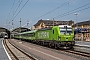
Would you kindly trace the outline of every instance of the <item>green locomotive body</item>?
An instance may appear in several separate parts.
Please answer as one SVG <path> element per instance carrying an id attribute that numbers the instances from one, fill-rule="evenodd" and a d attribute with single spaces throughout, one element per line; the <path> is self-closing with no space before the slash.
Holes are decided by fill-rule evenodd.
<path id="1" fill-rule="evenodd" d="M 41 29 L 37 31 L 35 35 L 36 39 L 37 40 L 38 40 L 44 44 L 45 46 L 45 43 L 49 45 L 50 47 L 53 46 L 56 48 L 59 47 L 63 47 L 67 48 L 68 47 L 72 48 L 75 43 L 74 38 L 74 31 L 71 26 L 63 25 L 59 26 L 55 26 L 52 28 Z"/>
<path id="2" fill-rule="evenodd" d="M 27 32 L 19 33 L 15 35 L 15 38 L 18 38 L 32 41 L 33 42 L 43 45 L 48 45 L 49 47 L 62 48 L 60 47 L 68 48 L 72 48 L 75 43 L 74 38 L 74 31 L 71 26 L 65 25 L 61 25 L 59 26 L 54 26 L 51 28 L 47 28 L 36 30 L 31 31 Z"/>

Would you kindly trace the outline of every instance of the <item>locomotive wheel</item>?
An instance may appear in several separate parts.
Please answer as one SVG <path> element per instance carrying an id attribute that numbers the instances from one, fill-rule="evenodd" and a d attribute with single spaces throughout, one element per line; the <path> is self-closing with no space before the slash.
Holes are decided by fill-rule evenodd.
<path id="1" fill-rule="evenodd" d="M 53 44 L 49 43 L 49 47 L 52 47 L 52 45 Z"/>

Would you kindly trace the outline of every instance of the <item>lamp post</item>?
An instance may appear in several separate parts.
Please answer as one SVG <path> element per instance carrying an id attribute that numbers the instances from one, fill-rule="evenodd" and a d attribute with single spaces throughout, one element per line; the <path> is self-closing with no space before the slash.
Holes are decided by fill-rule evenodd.
<path id="1" fill-rule="evenodd" d="M 78 22 L 78 14 L 80 13 L 74 13 L 74 14 L 76 17 L 76 22 Z M 76 27 L 78 28 L 78 23 L 76 23 Z"/>
<path id="2" fill-rule="evenodd" d="M 19 23 L 20 21 L 20 34 L 21 32 L 21 17 Z M 21 33 L 20 35 L 20 41 L 21 41 Z M 19 42 L 19 43 L 23 43 L 21 42 Z"/>

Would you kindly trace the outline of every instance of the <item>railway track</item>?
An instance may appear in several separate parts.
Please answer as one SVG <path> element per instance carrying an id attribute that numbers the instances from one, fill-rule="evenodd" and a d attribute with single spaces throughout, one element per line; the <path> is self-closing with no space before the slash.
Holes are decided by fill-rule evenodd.
<path id="1" fill-rule="evenodd" d="M 81 52 L 81 51 L 69 50 L 62 50 L 62 51 L 73 54 L 80 56 L 87 58 L 90 58 L 90 53 Z"/>
<path id="2" fill-rule="evenodd" d="M 75 45 L 74 48 L 74 50 L 80 51 L 88 53 L 90 53 L 90 49 L 89 45 Z"/>
<path id="3" fill-rule="evenodd" d="M 75 51 L 75 50 L 56 50 L 56 52 L 58 52 L 59 53 L 59 51 L 61 51 L 63 54 L 65 54 L 65 55 L 70 55 L 72 57 L 78 58 L 79 57 L 79 59 L 82 59 L 82 60 L 89 60 L 90 59 L 90 53 L 84 53 L 85 52 Z M 22 60 L 26 60 L 27 59 L 21 56 L 21 57 L 20 56 L 16 58 L 19 58 L 19 60 L 21 60 L 21 58 L 23 58 Z M 9 41 L 7 40 L 6 43 L 9 43 Z M 31 59 L 31 60 L 35 60 L 35 59 Z M 30 60 L 28 57 L 28 60 Z M 12 43 L 10 43 L 11 45 Z M 15 60 L 14 58 L 13 60 Z M 18 60 L 18 59 L 16 59 L 16 60 Z M 44 48 L 42 47 L 42 48 Z M 45 48 L 46 49 L 46 48 Z M 53 50 L 53 49 L 52 49 Z M 55 50 L 54 50 L 55 51 Z M 65 54 L 66 53 L 66 54 Z M 21 55 L 21 54 L 20 54 Z M 17 55 L 16 56 L 17 56 Z"/>
<path id="4" fill-rule="evenodd" d="M 15 44 L 10 43 L 8 40 L 4 40 L 4 44 L 6 48 L 9 52 L 9 55 L 11 55 L 11 59 L 14 60 L 37 60 L 34 58 L 33 57 L 22 50 L 14 45 Z M 12 56 L 13 54 L 13 58 Z"/>

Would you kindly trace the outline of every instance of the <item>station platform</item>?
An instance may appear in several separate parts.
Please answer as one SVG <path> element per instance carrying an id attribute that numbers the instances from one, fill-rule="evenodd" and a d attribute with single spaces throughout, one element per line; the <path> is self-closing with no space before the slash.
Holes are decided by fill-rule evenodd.
<path id="1" fill-rule="evenodd" d="M 3 44 L 3 40 L 5 39 L 1 38 L 0 39 L 0 60 L 11 60 Z"/>
<path id="2" fill-rule="evenodd" d="M 80 41 L 75 41 L 75 43 L 74 50 L 78 51 L 87 52 L 85 53 L 90 53 L 90 42 Z"/>
<path id="3" fill-rule="evenodd" d="M 86 47 L 89 47 L 90 49 L 90 42 L 82 41 L 75 41 L 75 45 Z"/>

